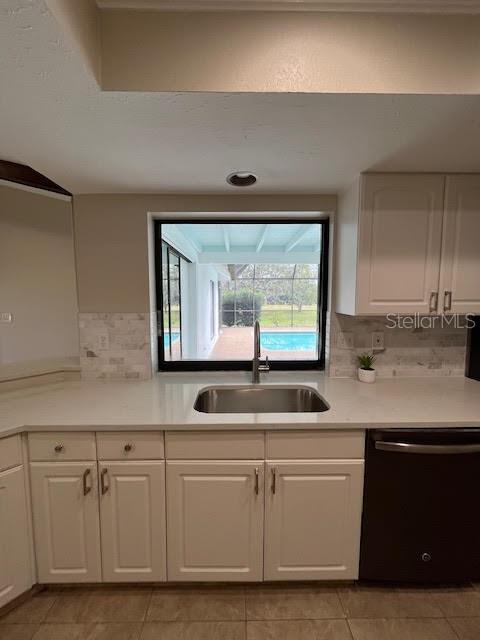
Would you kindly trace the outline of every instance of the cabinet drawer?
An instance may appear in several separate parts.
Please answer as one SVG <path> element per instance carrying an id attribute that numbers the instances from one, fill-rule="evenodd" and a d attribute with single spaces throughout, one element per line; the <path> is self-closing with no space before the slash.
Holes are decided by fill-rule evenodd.
<path id="1" fill-rule="evenodd" d="M 170 459 L 202 459 L 206 460 L 239 459 L 264 459 L 264 432 L 171 432 L 165 434 L 166 457 Z"/>
<path id="2" fill-rule="evenodd" d="M 299 431 L 267 432 L 266 439 L 266 459 L 315 459 L 330 458 L 345 459 L 352 458 L 361 460 L 364 456 L 364 445 L 365 431 L 360 430 L 356 431 Z"/>
<path id="3" fill-rule="evenodd" d="M 23 461 L 22 456 L 21 443 L 21 439 L 19 435 L 15 435 L 0 440 L 0 472 L 7 469 L 20 465 Z"/>
<path id="4" fill-rule="evenodd" d="M 73 461 L 96 460 L 96 455 L 95 434 L 91 432 L 79 433 L 81 432 L 70 433 L 60 432 L 56 433 L 52 432 L 42 432 L 29 434 L 29 452 L 31 461 Z"/>
<path id="5" fill-rule="evenodd" d="M 164 459 L 164 451 L 163 432 L 153 432 L 149 433 L 145 432 L 118 432 L 110 433 L 96 432 L 98 460 L 141 460 Z"/>

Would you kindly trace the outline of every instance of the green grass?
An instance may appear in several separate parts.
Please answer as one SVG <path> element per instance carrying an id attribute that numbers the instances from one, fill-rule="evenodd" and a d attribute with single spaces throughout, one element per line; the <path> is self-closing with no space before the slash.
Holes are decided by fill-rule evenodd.
<path id="1" fill-rule="evenodd" d="M 290 328 L 315 327 L 317 324 L 317 310 L 316 306 L 304 306 L 300 313 L 296 308 L 293 312 L 293 325 L 292 322 L 292 315 L 291 308 L 284 305 L 265 305 L 262 309 L 260 320 L 262 327 L 273 328 Z M 172 329 L 179 328 L 180 324 L 179 311 L 178 306 L 172 306 L 171 311 Z M 164 319 L 165 327 L 168 327 L 168 314 L 164 314 Z"/>
<path id="2" fill-rule="evenodd" d="M 260 322 L 263 327 L 272 327 L 276 328 L 291 327 L 315 327 L 317 323 L 317 310 L 315 306 L 304 307 L 300 313 L 296 308 L 293 312 L 293 321 L 291 309 L 280 305 L 269 305 L 263 307 L 260 318 Z"/>

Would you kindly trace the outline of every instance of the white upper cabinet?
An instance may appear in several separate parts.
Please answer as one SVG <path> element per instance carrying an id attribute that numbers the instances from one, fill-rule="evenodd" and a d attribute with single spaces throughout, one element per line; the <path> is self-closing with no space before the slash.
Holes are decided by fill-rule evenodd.
<path id="1" fill-rule="evenodd" d="M 166 580 L 165 495 L 165 465 L 163 461 L 149 461 L 137 462 L 99 462 L 100 485 L 101 489 L 100 506 L 103 576 L 105 582 L 159 582 Z"/>
<path id="2" fill-rule="evenodd" d="M 259 581 L 263 579 L 263 518 L 264 512 L 263 489 L 263 461 L 198 461 L 180 462 L 167 461 L 167 499 L 168 581 Z"/>
<path id="3" fill-rule="evenodd" d="M 266 474 L 265 549 L 265 580 L 297 580 L 358 579 L 359 553 L 363 482 L 363 460 L 284 461 L 268 461 Z"/>
<path id="4" fill-rule="evenodd" d="M 447 176 L 436 174 L 365 174 L 354 188 L 340 200 L 337 231 L 336 311 L 350 315 L 433 314 L 451 311 L 464 312 L 480 311 L 480 285 L 478 275 L 480 265 L 480 178 L 476 176 Z"/>
<path id="5" fill-rule="evenodd" d="M 46 583 L 101 582 L 100 532 L 99 527 L 97 491 L 97 471 L 95 462 L 51 462 L 46 463 L 30 463 L 34 532 L 39 583 Z"/>
<path id="6" fill-rule="evenodd" d="M 444 177 L 433 175 L 401 175 L 385 176 L 369 176 L 363 185 L 358 262 L 357 310 L 359 314 L 368 313 L 386 314 L 398 309 L 404 312 L 429 314 L 438 290 L 443 211 Z"/>
<path id="7" fill-rule="evenodd" d="M 440 303 L 439 310 L 448 313 L 480 313 L 480 175 L 456 175 L 447 177 L 446 185 L 445 210 L 443 232 L 442 263 L 440 283 Z"/>
<path id="8" fill-rule="evenodd" d="M 23 466 L 19 466 L 0 473 L 0 608 L 29 589 L 32 585 L 30 565 L 30 545 Z"/>

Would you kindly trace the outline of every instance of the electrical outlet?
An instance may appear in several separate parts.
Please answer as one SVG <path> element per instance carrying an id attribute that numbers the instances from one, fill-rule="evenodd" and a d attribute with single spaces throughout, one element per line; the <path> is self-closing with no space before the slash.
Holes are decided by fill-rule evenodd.
<path id="1" fill-rule="evenodd" d="M 109 336 L 108 331 L 101 331 L 97 336 L 97 349 L 100 350 L 108 350 L 109 348 Z"/>
<path id="2" fill-rule="evenodd" d="M 385 348 L 384 345 L 384 333 L 382 332 L 372 332 L 372 350 L 382 350 Z"/>
<path id="3" fill-rule="evenodd" d="M 354 344 L 353 343 L 353 332 L 343 332 L 338 334 L 337 335 L 337 347 L 341 349 L 353 349 Z"/>
<path id="4" fill-rule="evenodd" d="M 11 313 L 9 312 L 0 312 L 0 323 L 6 323 L 4 324 L 12 323 L 13 319 L 13 317 Z"/>

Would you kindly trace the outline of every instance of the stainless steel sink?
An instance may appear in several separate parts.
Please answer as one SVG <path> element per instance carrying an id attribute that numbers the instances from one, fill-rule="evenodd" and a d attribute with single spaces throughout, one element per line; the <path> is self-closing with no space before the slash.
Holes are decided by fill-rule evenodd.
<path id="1" fill-rule="evenodd" d="M 229 386 L 207 387 L 199 392 L 194 407 L 197 411 L 205 413 L 286 413 L 309 412 L 321 412 L 326 411 L 330 408 L 326 401 L 312 388 L 304 386 L 280 386 L 245 385 L 241 386 Z"/>

